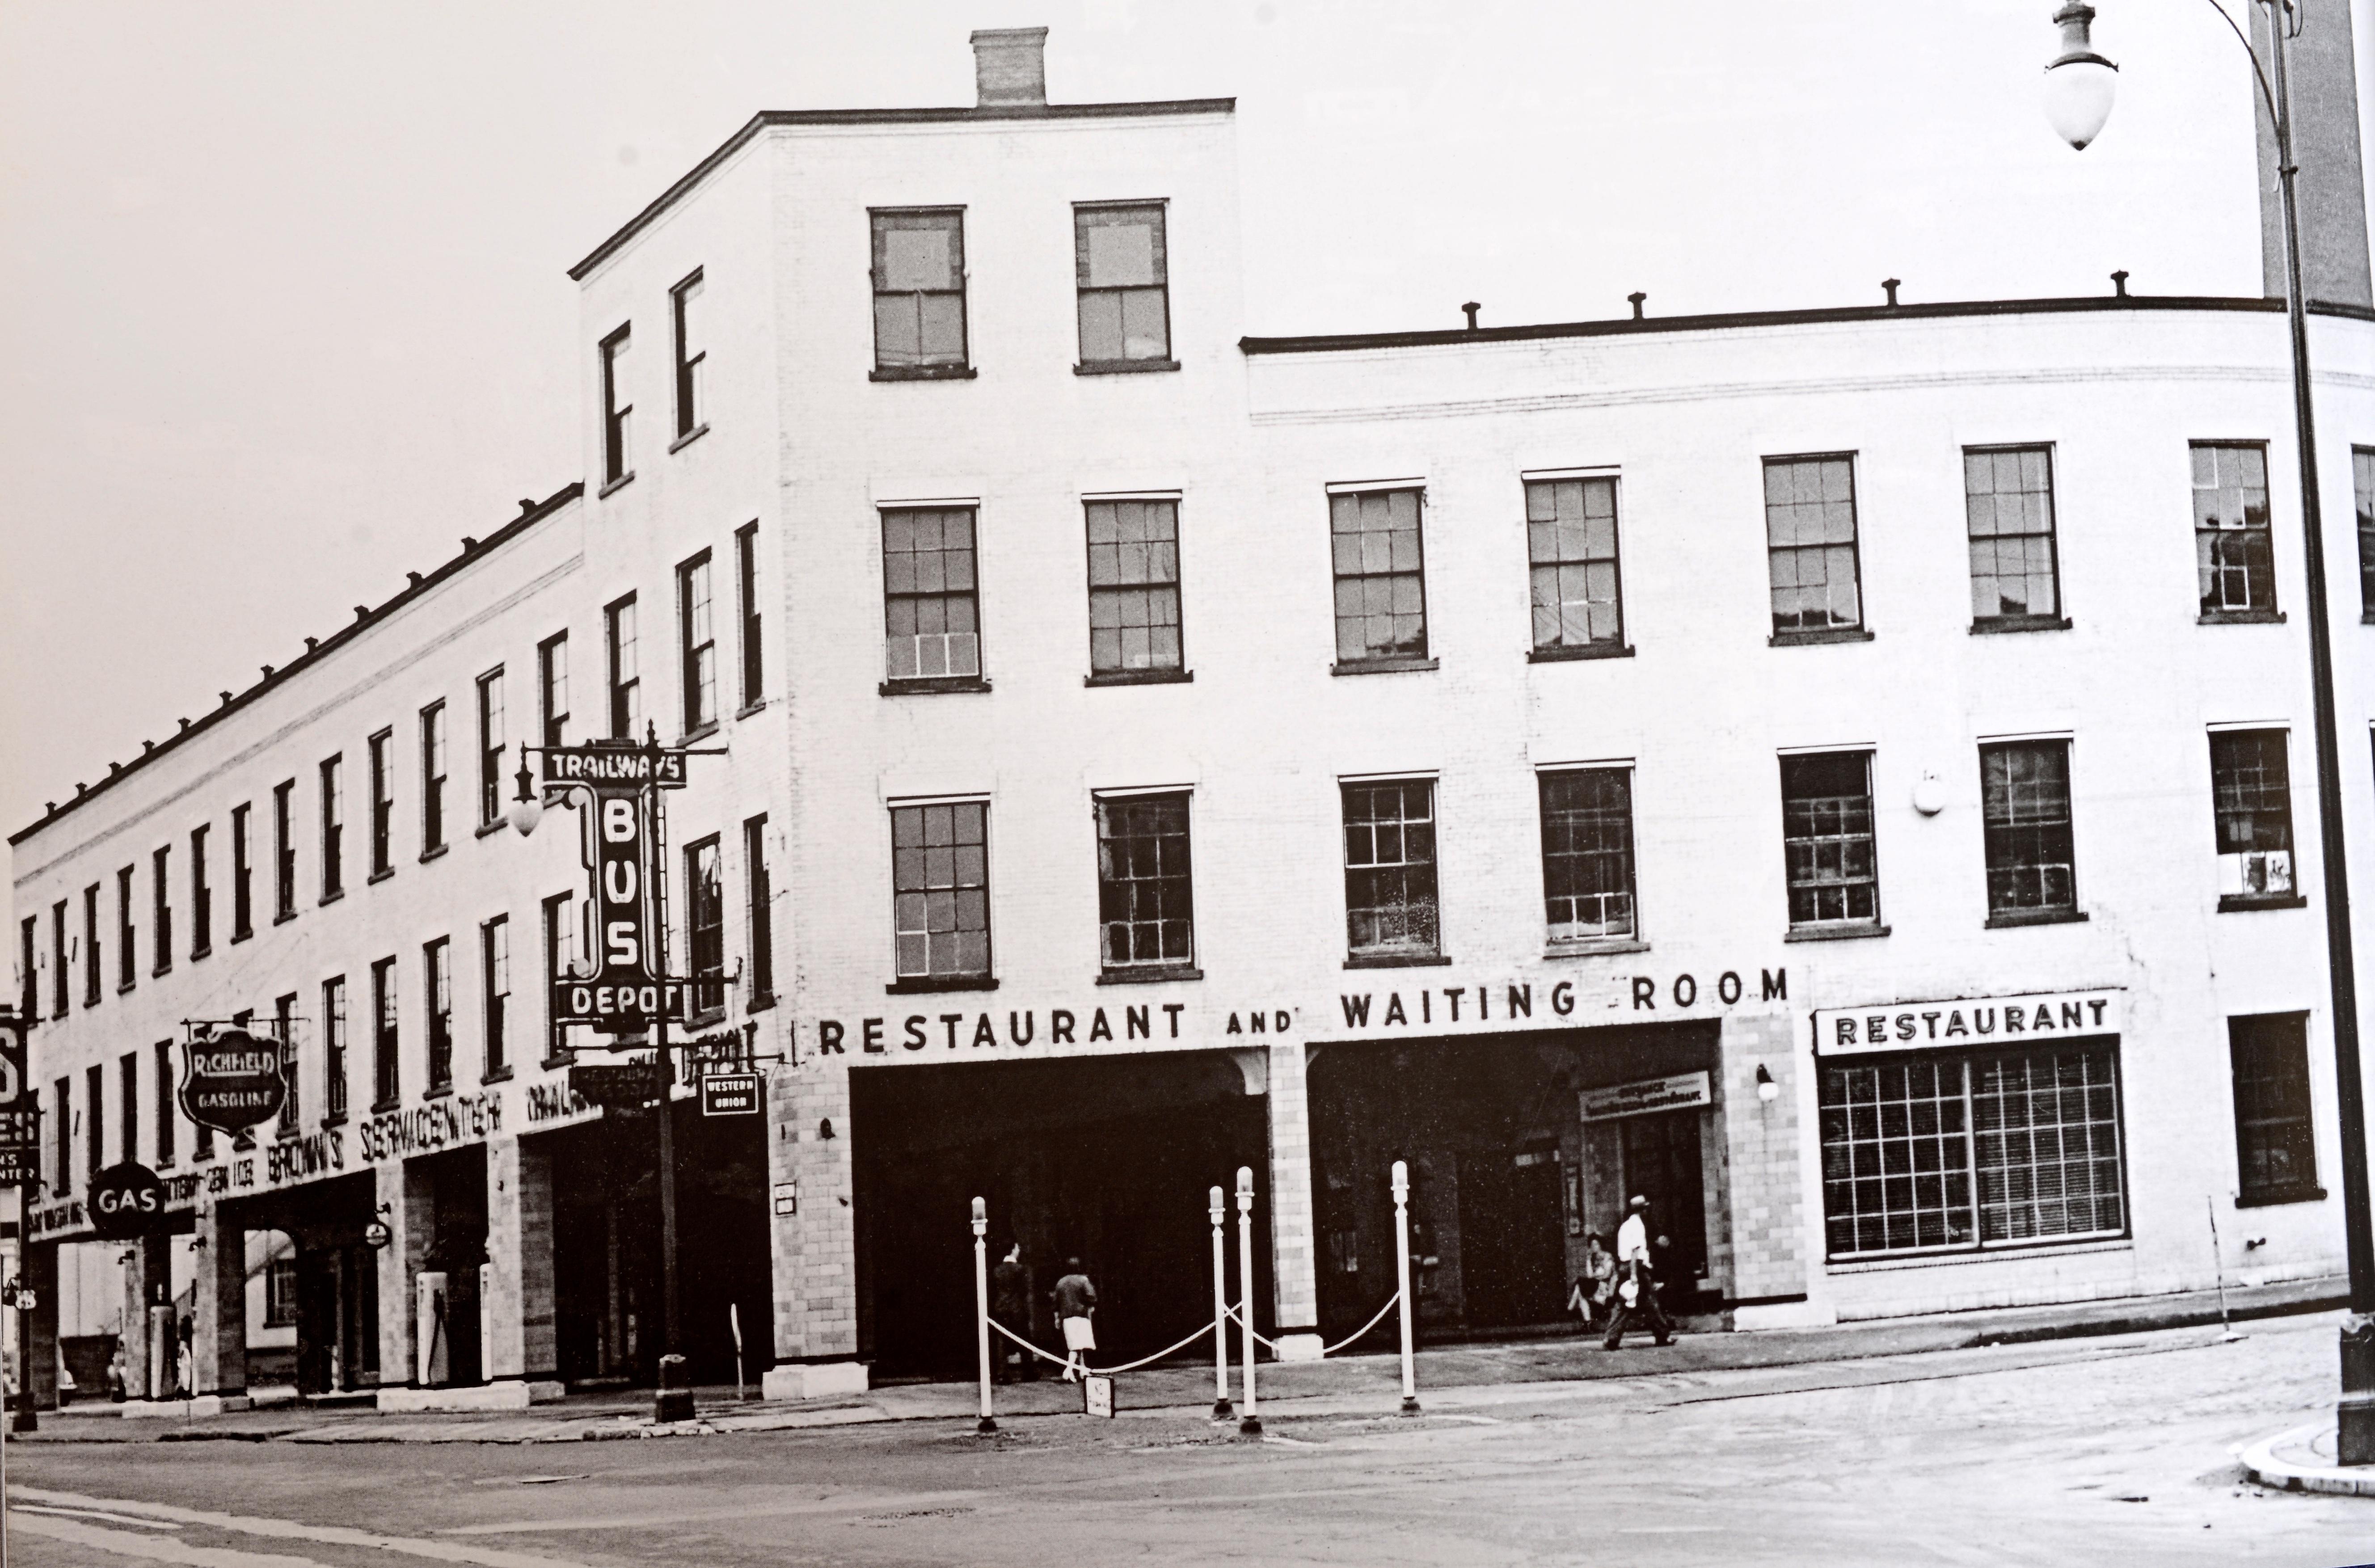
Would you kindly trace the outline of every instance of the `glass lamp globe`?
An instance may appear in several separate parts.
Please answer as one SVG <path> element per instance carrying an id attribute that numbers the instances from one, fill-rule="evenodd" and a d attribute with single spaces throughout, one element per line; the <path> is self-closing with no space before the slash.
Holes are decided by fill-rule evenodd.
<path id="1" fill-rule="evenodd" d="M 2076 149 L 2083 149 L 2099 136 L 2113 104 L 2118 66 L 2094 50 L 2089 33 L 2096 11 L 2082 0 L 2070 0 L 2052 18 L 2061 30 L 2062 53 L 2045 68 L 2044 106 L 2053 131 Z"/>
<path id="2" fill-rule="evenodd" d="M 2075 149 L 2083 149 L 2099 136 L 2113 105 L 2117 78 L 2117 67 L 2098 58 L 2062 59 L 2047 68 L 2044 89 L 2044 107 L 2052 130 Z"/>

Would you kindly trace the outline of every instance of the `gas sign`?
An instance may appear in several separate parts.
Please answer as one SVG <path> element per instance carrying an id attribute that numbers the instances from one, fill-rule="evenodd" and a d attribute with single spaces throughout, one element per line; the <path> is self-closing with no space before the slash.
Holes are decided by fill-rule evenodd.
<path id="1" fill-rule="evenodd" d="M 168 1191 L 155 1172 L 134 1161 L 124 1161 L 103 1169 L 93 1177 L 86 1207 L 95 1237 L 103 1241 L 128 1241 L 158 1232 L 164 1220 Z"/>
<path id="2" fill-rule="evenodd" d="M 184 1047 L 184 1075 L 179 1096 L 184 1112 L 198 1125 L 236 1136 L 279 1114 L 286 1091 L 280 1042 L 233 1028 L 188 1043 Z"/>

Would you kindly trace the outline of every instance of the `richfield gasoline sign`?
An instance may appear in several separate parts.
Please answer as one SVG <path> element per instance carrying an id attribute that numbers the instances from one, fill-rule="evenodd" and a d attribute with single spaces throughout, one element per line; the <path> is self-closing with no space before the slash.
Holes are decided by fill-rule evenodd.
<path id="1" fill-rule="evenodd" d="M 278 1114 L 286 1091 L 279 1042 L 260 1038 L 232 1028 L 184 1045 L 184 1073 L 180 1093 L 183 1109 L 196 1124 L 235 1136 Z"/>

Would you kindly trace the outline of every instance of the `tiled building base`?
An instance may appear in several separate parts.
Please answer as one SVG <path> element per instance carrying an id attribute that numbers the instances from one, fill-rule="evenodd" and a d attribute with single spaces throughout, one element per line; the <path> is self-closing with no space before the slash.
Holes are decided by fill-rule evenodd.
<path id="1" fill-rule="evenodd" d="M 762 1379 L 762 1397 L 767 1400 L 796 1400 L 862 1393 L 869 1387 L 867 1365 L 853 1360 L 808 1364 L 785 1364 L 768 1371 Z"/>
<path id="2" fill-rule="evenodd" d="M 427 1411 L 466 1411 L 527 1409 L 531 1404 L 558 1401 L 566 1391 L 558 1380 L 505 1380 L 480 1385 L 429 1388 L 383 1387 L 376 1394 L 376 1408 L 383 1413 Z"/>
<path id="3" fill-rule="evenodd" d="M 250 1408 L 250 1400 L 245 1395 L 203 1395 L 191 1399 L 126 1401 L 119 1407 L 121 1417 L 128 1420 L 149 1419 L 189 1419 L 244 1411 Z"/>

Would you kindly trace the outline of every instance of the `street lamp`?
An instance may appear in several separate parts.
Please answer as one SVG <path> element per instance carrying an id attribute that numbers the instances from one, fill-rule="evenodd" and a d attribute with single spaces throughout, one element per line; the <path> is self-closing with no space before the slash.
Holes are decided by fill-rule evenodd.
<path id="1" fill-rule="evenodd" d="M 2055 132 L 2077 149 L 2083 149 L 2099 135 L 2113 104 L 2118 66 L 2094 51 L 2088 32 L 2097 12 L 2082 0 L 2071 0 L 2052 18 L 2062 30 L 2062 53 L 2046 67 L 2044 96 L 2046 114 Z"/>
<path id="2" fill-rule="evenodd" d="M 2251 56 L 2255 78 L 2273 122 L 2277 154 L 2307 588 L 2321 847 L 2336 1074 L 2349 1299 L 2340 1338 L 2341 1393 L 2337 1407 L 2337 1456 L 2343 1465 L 2375 1465 L 2375 1215 L 2371 1215 L 2341 790 L 2341 773 L 2300 246 L 2287 62 L 2289 35 L 2298 29 L 2299 0 L 2253 0 L 2268 8 L 2273 78 L 2261 72 L 2257 53 L 2222 6 L 2220 14 Z M 2096 12 L 2081 0 L 2073 0 L 2054 15 L 2063 32 L 2063 54 L 2047 66 L 2047 111 L 2056 131 L 2081 149 L 2098 133 L 2110 107 L 2110 63 L 2093 53 L 2086 32 Z"/>
<path id="3" fill-rule="evenodd" d="M 539 791 L 536 788 L 526 759 L 528 749 L 524 741 L 520 747 L 521 761 L 515 779 L 517 796 L 507 813 L 510 823 L 522 837 L 531 836 L 541 818 L 543 808 Z"/>

